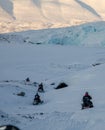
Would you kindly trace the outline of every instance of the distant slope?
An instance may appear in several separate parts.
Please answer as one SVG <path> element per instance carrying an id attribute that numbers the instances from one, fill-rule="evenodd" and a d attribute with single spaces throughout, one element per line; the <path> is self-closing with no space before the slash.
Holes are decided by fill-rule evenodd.
<path id="1" fill-rule="evenodd" d="M 101 18 L 105 20 L 105 1 L 104 0 L 98 1 L 100 0 L 80 0 L 82 1 L 89 5 L 91 5 L 91 7 L 95 9 L 95 11 L 99 12 L 98 13 L 101 17 Z"/>
<path id="2" fill-rule="evenodd" d="M 12 2 L 9 0 L 2 0 L 4 1 L 0 0 L 0 21 L 8 20 L 9 20 L 9 21 L 14 19 L 14 14 L 13 10 L 14 6 L 13 7 L 13 2 Z M 5 22 L 6 22 L 7 21 L 5 21 Z"/>
<path id="3" fill-rule="evenodd" d="M 80 6 L 92 13 L 93 15 L 97 15 L 95 16 L 101 18 L 101 16 L 96 12 L 94 8 L 93 8 L 87 4 L 79 0 L 75 0 L 76 2 L 80 4 Z"/>
<path id="4" fill-rule="evenodd" d="M 61 27 L 75 25 L 83 23 L 97 21 L 104 20 L 105 18 L 104 11 L 105 13 L 105 4 L 104 0 L 101 1 L 93 0 L 90 3 L 90 0 L 85 0 L 87 1 L 81 0 L 48 0 L 50 1 L 42 0 L 0 0 L 0 24 L 4 27 L 0 27 L 0 31 L 1 33 L 4 32 L 16 31 L 32 29 L 36 29 L 56 27 Z M 5 20 L 5 24 L 4 22 Z"/>
<path id="5" fill-rule="evenodd" d="M 98 18 L 99 16 L 95 14 L 92 14 L 94 13 L 90 11 L 92 10 L 87 10 L 87 9 L 79 5 L 77 1 L 71 0 L 67 1 L 61 0 L 62 1 L 55 0 L 49 1 L 39 0 L 41 1 L 31 0 L 22 0 L 21 2 L 17 0 L 15 0 L 13 4 L 14 4 L 14 13 L 17 20 L 20 20 L 25 21 L 23 20 L 30 21 L 42 21 L 46 20 L 46 21 L 51 23 L 56 22 L 70 22 L 72 18 L 73 19 L 81 20 L 86 21 L 96 20 L 100 19 Z M 88 17 L 85 16 L 89 15 L 88 16 Z"/>
<path id="6" fill-rule="evenodd" d="M 3 43 L 14 43 L 23 44 L 21 43 L 30 44 L 52 44 L 67 45 L 84 46 L 92 47 L 95 46 L 105 46 L 105 22 L 92 22 L 94 23 L 89 23 L 76 26 L 67 27 L 65 28 L 47 29 L 38 30 L 28 31 L 21 32 L 15 33 L 1 34 L 0 37 L 0 42 Z"/>
<path id="7" fill-rule="evenodd" d="M 4 8 L 4 12 L 5 11 L 11 16 L 13 16 L 13 12 L 14 14 L 13 9 L 13 3 L 9 0 L 2 0 L 4 1 L 0 1 L 0 5 L 3 10 Z"/>

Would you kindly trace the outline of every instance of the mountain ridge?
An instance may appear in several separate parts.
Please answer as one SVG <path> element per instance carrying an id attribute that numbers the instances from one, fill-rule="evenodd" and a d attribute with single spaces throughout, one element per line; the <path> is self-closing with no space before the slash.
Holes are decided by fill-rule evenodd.
<path id="1" fill-rule="evenodd" d="M 89 0 L 83 1 L 85 0 L 48 0 L 50 1 L 42 0 L 21 0 L 23 1 L 15 0 L 3 0 L 5 1 L 0 0 L 0 23 L 3 28 L 2 27 L 0 28 L 1 32 L 10 32 L 23 30 L 32 29 L 39 29 L 53 27 L 62 27 L 80 24 L 84 23 L 89 22 L 101 21 L 105 19 L 105 17 L 104 13 L 105 9 L 104 10 L 105 5 L 104 0 L 100 1 L 102 2 L 97 2 L 97 0 L 93 0 L 90 2 Z M 96 6 L 99 4 L 101 6 Z M 8 28 L 7 30 L 5 29 Z M 30 26 L 31 24 L 31 28 Z"/>

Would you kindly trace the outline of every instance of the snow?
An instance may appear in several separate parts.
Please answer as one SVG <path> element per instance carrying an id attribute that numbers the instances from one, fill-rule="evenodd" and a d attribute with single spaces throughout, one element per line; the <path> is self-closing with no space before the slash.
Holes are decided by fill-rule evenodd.
<path id="1" fill-rule="evenodd" d="M 2 1 L 0 0 L 0 4 L 3 9 L 11 16 L 13 17 L 13 3 L 9 0 L 4 0 Z"/>
<path id="2" fill-rule="evenodd" d="M 104 47 L 105 45 L 105 37 L 104 39 L 105 33 L 105 22 L 103 21 L 99 21 L 101 22 L 94 22 L 82 24 L 77 26 L 73 26 L 62 28 L 50 29 L 32 30 L 25 31 L 14 33 L 1 34 L 0 37 L 1 43 L 8 44 L 6 43 L 11 43 L 13 44 L 17 42 L 17 43 L 24 44 L 22 43 L 29 44 L 51 44 L 68 45 L 79 46 L 96 47 Z"/>
<path id="3" fill-rule="evenodd" d="M 35 30 L 2 34 L 0 34 L 0 95 L 1 102 L 0 103 L 0 125 L 10 124 L 14 125 L 18 127 L 22 130 L 63 130 L 99 130 L 105 128 L 105 101 L 104 103 L 105 95 L 105 83 L 104 79 L 105 75 L 105 37 L 105 22 L 86 23 L 81 25 L 68 27 L 64 28 Z M 91 95 L 94 107 L 90 109 L 81 110 L 82 97 L 87 90 Z M 36 106 L 32 105 L 34 97 L 36 93 L 38 88 L 38 84 L 42 82 L 43 83 L 45 92 L 43 93 L 39 93 L 44 103 Z M 62 89 L 55 89 L 59 83 L 64 82 L 69 86 Z M 37 6 L 41 6 L 40 5 L 41 0 L 38 2 L 34 0 L 32 2 L 36 3 Z M 27 84 L 25 80 L 28 76 L 31 81 Z M 25 96 L 19 96 L 17 95 L 22 92 L 25 92 Z"/>
<path id="4" fill-rule="evenodd" d="M 83 23 L 100 21 L 104 21 L 105 19 L 105 4 L 104 0 L 99 1 L 97 0 L 73 0 L 20 0 L 0 0 L 0 33 L 19 31 L 32 29 L 33 30 L 51 28 L 65 27 L 73 25 L 79 25 Z"/>
<path id="5" fill-rule="evenodd" d="M 0 74 L 1 72 L 0 81 L 0 100 L 1 98 L 0 107 L 0 125 L 7 124 L 12 124 L 17 126 L 23 130 L 44 130 L 42 129 L 49 130 L 86 130 L 90 129 L 94 130 L 105 129 L 105 105 L 104 101 L 105 95 L 104 93 L 105 89 L 105 84 L 104 80 L 105 74 L 105 47 L 91 47 L 77 46 L 63 45 L 65 46 L 58 45 L 44 44 L 40 45 L 32 44 L 18 44 L 16 40 L 16 44 L 0 44 Z M 39 83 L 43 82 L 45 91 L 44 93 L 39 93 L 44 103 L 37 106 L 33 106 L 32 104 L 34 96 L 38 88 L 32 84 L 26 84 L 25 79 L 29 76 L 31 83 L 35 82 Z M 82 97 L 86 91 L 88 91 L 93 98 L 94 108 L 83 110 L 81 110 L 81 102 Z M 54 89 L 60 82 L 64 82 L 68 84 L 68 87 L 61 89 L 57 89 L 59 90 Z M 25 92 L 25 97 L 19 96 L 16 95 L 21 92 Z M 55 83 L 54 86 L 50 84 Z"/>
<path id="6" fill-rule="evenodd" d="M 92 7 L 79 0 L 74 0 L 77 2 L 84 8 L 85 8 L 95 15 L 99 17 L 102 17 L 98 14 L 97 13 L 93 8 L 90 8 Z"/>

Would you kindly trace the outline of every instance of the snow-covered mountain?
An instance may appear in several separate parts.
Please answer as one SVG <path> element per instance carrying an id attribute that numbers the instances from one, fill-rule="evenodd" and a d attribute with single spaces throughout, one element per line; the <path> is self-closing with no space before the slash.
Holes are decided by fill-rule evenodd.
<path id="1" fill-rule="evenodd" d="M 25 31 L 14 33 L 1 34 L 0 37 L 0 43 L 10 43 L 17 44 L 15 43 L 26 44 L 53 44 L 66 45 L 83 46 L 92 46 L 90 47 L 96 46 L 100 47 L 104 46 L 105 48 L 105 22 L 97 22 L 93 23 L 88 23 L 76 26 L 67 27 L 63 28 L 49 29 L 33 30 Z"/>
<path id="2" fill-rule="evenodd" d="M 97 0 L 53 0 L 0 0 L 0 24 L 1 24 L 0 28 L 0 32 L 16 31 L 30 29 L 35 29 L 53 27 L 59 27 L 66 26 L 75 25 L 87 22 L 91 22 L 95 21 L 104 20 L 105 18 L 105 4 L 104 0 L 99 1 Z"/>
<path id="3" fill-rule="evenodd" d="M 51 0 L 0 0 L 0 30 L 1 32 L 25 30 L 28 29 L 28 31 L 24 31 L 0 34 L 0 125 L 4 125 L 9 124 L 15 125 L 22 130 L 103 130 L 105 127 L 105 79 L 104 81 L 105 73 L 105 28 L 104 15 L 104 0 L 101 0 L 101 2 L 93 0 L 89 1 L 90 0 Z M 94 107 L 90 109 L 81 110 L 82 97 L 87 90 L 91 94 Z M 35 94 L 37 93 L 39 83 L 43 83 L 45 92 L 43 93 L 39 93 L 41 98 L 44 102 L 37 106 L 32 105 Z M 62 89 L 55 89 L 60 82 L 66 83 L 68 86 Z M 30 78 L 30 82 L 28 83 L 24 80 L 28 77 Z M 40 28 L 46 28 L 48 29 L 33 30 Z M 58 27 L 61 26 L 63 28 L 49 28 L 52 27 Z M 22 93 L 26 94 L 24 96 L 20 95 Z M 63 27 L 68 25 L 71 27 Z"/>

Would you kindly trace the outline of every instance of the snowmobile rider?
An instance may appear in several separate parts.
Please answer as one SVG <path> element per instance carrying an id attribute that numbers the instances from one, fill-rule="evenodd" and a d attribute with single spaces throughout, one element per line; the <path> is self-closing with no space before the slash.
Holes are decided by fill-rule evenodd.
<path id="1" fill-rule="evenodd" d="M 28 76 L 26 79 L 26 82 L 30 82 L 30 80 Z"/>
<path id="2" fill-rule="evenodd" d="M 39 104 L 41 101 L 40 97 L 38 93 L 36 93 L 34 100 L 38 102 Z"/>
<path id="3" fill-rule="evenodd" d="M 43 83 L 41 83 L 40 85 L 39 83 L 38 92 L 44 92 Z"/>
<path id="4" fill-rule="evenodd" d="M 93 98 L 88 94 L 90 93 L 86 92 L 82 99 L 83 103 L 82 105 L 82 109 L 85 107 L 89 107 L 89 108 L 93 107 L 93 104 L 91 100 Z"/>

